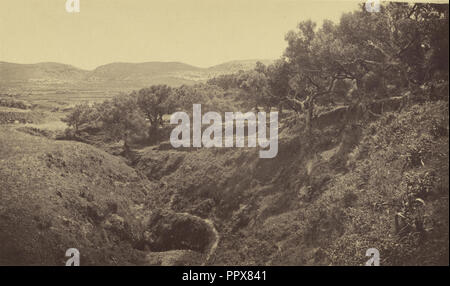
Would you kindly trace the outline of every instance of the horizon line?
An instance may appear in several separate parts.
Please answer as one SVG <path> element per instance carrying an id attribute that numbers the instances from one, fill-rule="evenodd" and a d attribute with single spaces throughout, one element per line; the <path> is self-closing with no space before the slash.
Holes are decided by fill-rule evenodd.
<path id="1" fill-rule="evenodd" d="M 76 65 L 62 62 L 52 61 L 43 61 L 31 63 L 16 62 L 3 60 L 0 60 L 0 63 L 12 64 L 21 65 L 28 65 L 51 64 L 59 64 L 69 66 L 84 71 L 93 71 L 100 67 L 109 65 L 114 64 L 137 64 L 160 63 L 177 63 L 186 65 L 190 66 L 194 68 L 203 69 L 207 69 L 215 67 L 224 64 L 236 62 L 249 61 L 274 61 L 280 58 L 280 57 L 271 59 L 267 58 L 258 58 L 238 59 L 221 62 L 213 65 L 207 66 L 199 66 L 191 64 L 181 61 L 157 61 L 159 60 L 149 61 L 136 62 L 130 61 L 131 62 L 124 61 L 120 61 L 110 62 L 96 66 L 90 69 L 80 67 Z"/>

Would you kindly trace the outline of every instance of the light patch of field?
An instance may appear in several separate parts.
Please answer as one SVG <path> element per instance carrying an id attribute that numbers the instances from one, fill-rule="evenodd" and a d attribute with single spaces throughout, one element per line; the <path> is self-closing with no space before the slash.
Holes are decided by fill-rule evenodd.
<path id="1" fill-rule="evenodd" d="M 27 113 L 31 111 L 29 110 L 21 109 L 17 108 L 13 108 L 0 106 L 0 112 L 6 112 L 23 113 Z"/>
<path id="2" fill-rule="evenodd" d="M 43 124 L 38 124 L 28 123 L 24 125 L 26 127 L 37 128 L 37 129 L 53 131 L 63 131 L 68 127 L 67 124 L 61 121 L 50 121 L 52 122 L 41 123 Z"/>

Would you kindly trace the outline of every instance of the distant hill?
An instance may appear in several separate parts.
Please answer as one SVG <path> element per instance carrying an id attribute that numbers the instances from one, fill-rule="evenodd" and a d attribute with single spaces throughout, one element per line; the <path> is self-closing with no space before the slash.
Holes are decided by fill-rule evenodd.
<path id="1" fill-rule="evenodd" d="M 178 62 L 148 62 L 144 63 L 112 63 L 98 67 L 88 74 L 88 79 L 113 80 L 123 80 L 127 81 L 132 80 L 140 80 L 160 76 L 176 72 L 197 71 L 202 69 L 200 68 Z"/>
<path id="2" fill-rule="evenodd" d="M 264 60 L 255 59 L 251 60 L 238 60 L 227 62 L 217 65 L 213 66 L 207 69 L 214 71 L 227 72 L 236 72 L 240 70 L 248 70 L 253 69 L 258 61 L 266 65 L 269 65 L 275 61 L 273 60 L 268 59 Z"/>
<path id="3" fill-rule="evenodd" d="M 5 82 L 57 82 L 78 81 L 83 79 L 90 71 L 83 70 L 70 65 L 49 62 L 34 64 L 18 64 L 14 63 L 0 62 L 0 83 Z"/>
<path id="4" fill-rule="evenodd" d="M 185 84 L 193 84 L 205 81 L 215 76 L 223 74 L 234 73 L 240 70 L 248 70 L 253 68 L 257 61 L 260 61 L 265 64 L 269 64 L 274 61 L 268 60 L 258 60 L 241 60 L 232 61 L 206 68 L 202 68 L 179 62 L 156 62 L 134 63 L 112 63 L 100 66 L 91 71 L 80 69 L 70 65 L 54 63 L 20 64 L 4 62 L 0 62 L 0 91 L 25 89 L 28 90 L 52 90 L 67 89 L 72 90 L 82 89 L 97 90 L 120 89 L 125 90 L 136 89 L 156 84 L 166 84 L 172 86 L 177 86 Z"/>

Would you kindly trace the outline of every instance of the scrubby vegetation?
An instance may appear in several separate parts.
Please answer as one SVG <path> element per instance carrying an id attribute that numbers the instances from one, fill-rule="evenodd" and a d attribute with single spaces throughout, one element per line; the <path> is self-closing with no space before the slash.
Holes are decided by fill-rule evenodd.
<path id="1" fill-rule="evenodd" d="M 6 95 L 0 95 L 0 106 L 13 108 L 24 109 L 30 109 L 31 107 L 31 105 L 21 100 L 14 99 L 12 96 Z"/>
<path id="2" fill-rule="evenodd" d="M 144 256 L 132 247 L 134 241 L 138 241 L 141 233 L 139 216 L 143 214 L 136 211 L 137 206 L 145 201 L 145 197 L 151 184 L 142 179 L 135 171 L 119 159 L 88 145 L 75 142 L 57 142 L 0 127 L 0 158 L 1 201 L 0 224 L 0 265 L 64 265 L 64 254 L 68 245 L 78 248 L 83 254 L 83 265 L 97 265 L 140 264 Z"/>
<path id="3" fill-rule="evenodd" d="M 10 214 L 0 220 L 2 240 L 10 241 L 2 250 L 9 254 L 0 258 L 0 264 L 17 263 L 26 264 L 42 260 L 49 264 L 57 264 L 62 248 L 72 242 L 88 253 L 91 264 L 144 264 L 159 265 L 188 264 L 242 265 L 363 265 L 367 259 L 364 251 L 374 247 L 380 251 L 382 265 L 446 265 L 449 259 L 448 214 L 448 135 L 448 5 L 390 3 L 382 6 L 380 13 L 368 13 L 364 9 L 343 15 L 339 23 L 325 21 L 321 27 L 310 21 L 301 22 L 296 29 L 286 35 L 288 46 L 280 59 L 267 66 L 259 63 L 253 70 L 218 76 L 205 83 L 178 87 L 156 85 L 112 98 L 101 103 L 76 105 L 64 120 L 69 127 L 62 139 L 73 139 L 94 145 L 121 157 L 112 156 L 86 144 L 66 141 L 56 142 L 14 132 L 1 137 L 0 166 L 1 192 Z M 194 103 L 202 104 L 202 111 L 277 111 L 281 113 L 278 155 L 272 159 L 259 159 L 255 148 L 174 149 L 166 146 L 170 129 L 166 116 L 180 109 L 190 114 Z M 20 249 L 27 249 L 31 260 L 10 260 Z M 17 229 L 13 227 L 22 209 L 26 210 L 26 224 Z M 20 154 L 10 138 L 25 136 Z M 45 255 L 30 247 L 37 242 L 45 245 Z M 110 152 L 109 144 L 120 144 L 121 152 Z M 66 232 L 83 236 L 82 242 L 66 236 Z M 21 232 L 34 235 L 14 242 Z M 21 130 L 31 134 L 40 133 L 30 128 Z M 58 216 L 49 218 L 53 210 Z"/>

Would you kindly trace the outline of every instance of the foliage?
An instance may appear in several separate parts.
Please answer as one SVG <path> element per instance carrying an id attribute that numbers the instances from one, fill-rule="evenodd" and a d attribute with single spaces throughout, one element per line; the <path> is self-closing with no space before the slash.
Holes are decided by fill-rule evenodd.
<path id="1" fill-rule="evenodd" d="M 336 100 L 344 103 L 369 102 L 377 98 L 394 95 L 390 92 L 400 88 L 410 88 L 421 85 L 434 78 L 447 79 L 448 72 L 448 5 L 393 3 L 383 5 L 380 13 L 368 13 L 362 6 L 360 11 L 344 14 L 338 24 L 325 20 L 320 28 L 313 21 L 304 21 L 299 24 L 296 31 L 290 31 L 286 36 L 288 45 L 282 58 L 266 69 L 271 94 L 275 95 L 278 101 L 285 102 L 288 107 L 298 112 L 308 111 L 311 119 L 314 113 L 310 109 L 316 105 L 336 104 Z M 256 71 L 262 68 L 257 66 Z"/>
<path id="2" fill-rule="evenodd" d="M 145 119 L 139 111 L 136 97 L 129 95 L 120 95 L 113 98 L 112 100 L 104 102 L 101 106 L 100 120 L 102 123 L 102 128 L 106 133 L 109 138 L 116 140 L 123 140 L 125 149 L 127 150 L 129 141 L 133 135 L 139 135 L 145 132 Z"/>
<path id="3" fill-rule="evenodd" d="M 171 99 L 172 89 L 165 85 L 157 85 L 142 89 L 137 92 L 134 92 L 130 95 L 137 98 L 137 104 L 140 109 L 149 121 L 151 126 L 152 130 L 155 130 L 158 126 L 162 124 L 162 115 L 172 113 L 175 107 L 175 103 Z"/>
<path id="4" fill-rule="evenodd" d="M 73 127 L 75 130 L 75 134 L 78 134 L 80 126 L 87 123 L 91 121 L 92 117 L 92 110 L 88 104 L 85 103 L 83 104 L 76 105 L 66 117 L 61 120 L 66 123 L 69 127 Z"/>

